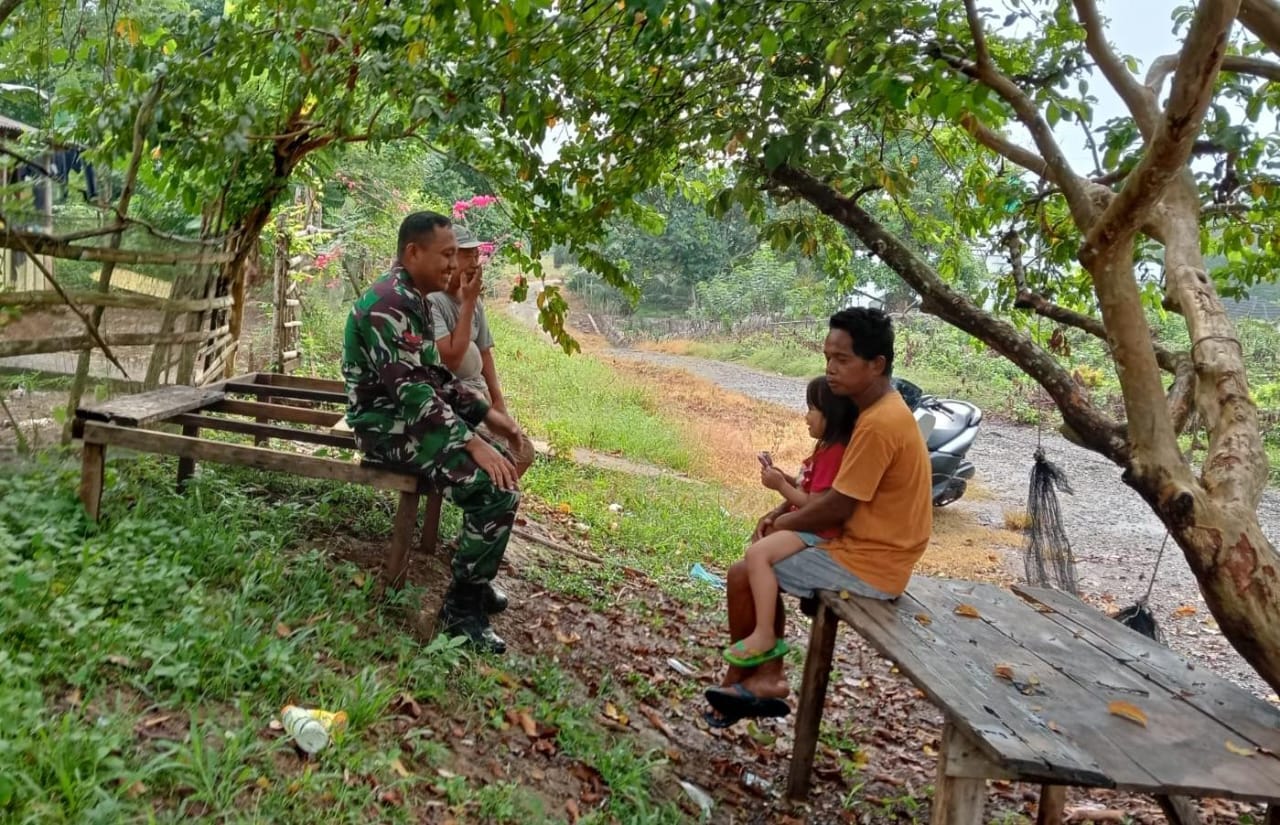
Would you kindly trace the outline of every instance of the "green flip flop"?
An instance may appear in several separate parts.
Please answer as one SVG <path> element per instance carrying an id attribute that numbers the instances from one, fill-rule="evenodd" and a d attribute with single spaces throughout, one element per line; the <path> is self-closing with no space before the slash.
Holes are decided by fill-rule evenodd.
<path id="1" fill-rule="evenodd" d="M 790 649 L 785 640 L 779 638 L 771 649 L 761 652 L 751 652 L 742 647 L 741 641 L 734 643 L 724 650 L 723 658 L 732 665 L 744 668 L 753 668 L 786 655 Z"/>

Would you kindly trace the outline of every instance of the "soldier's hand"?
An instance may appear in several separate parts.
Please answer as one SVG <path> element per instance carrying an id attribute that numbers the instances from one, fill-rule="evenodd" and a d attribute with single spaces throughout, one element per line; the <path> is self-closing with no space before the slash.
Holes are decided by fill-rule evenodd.
<path id="1" fill-rule="evenodd" d="M 493 481 L 495 485 L 504 490 L 513 491 L 518 489 L 518 477 L 514 465 L 483 438 L 476 436 L 468 441 L 465 448 L 480 469 L 486 472 Z"/>

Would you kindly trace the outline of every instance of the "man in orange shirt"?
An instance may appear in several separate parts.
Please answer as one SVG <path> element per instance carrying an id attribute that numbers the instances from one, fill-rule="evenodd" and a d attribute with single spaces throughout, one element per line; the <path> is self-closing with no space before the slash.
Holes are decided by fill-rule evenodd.
<path id="1" fill-rule="evenodd" d="M 833 391 L 852 400 L 861 412 L 832 488 L 794 512 L 772 511 L 759 521 L 755 539 L 779 530 L 793 531 L 806 540 L 807 548 L 773 565 L 780 588 L 803 599 L 812 598 L 816 590 L 846 591 L 871 598 L 894 599 L 905 590 L 913 568 L 928 544 L 932 525 L 931 470 L 928 452 L 913 414 L 891 384 L 894 336 L 891 320 L 880 309 L 852 308 L 833 314 L 824 347 L 827 380 Z M 752 668 L 730 666 L 721 685 L 705 692 L 713 710 L 704 716 L 715 727 L 727 727 L 742 718 L 786 716 L 791 710 L 784 700 L 789 692 L 781 655 Z M 728 572 L 728 608 L 731 642 L 747 637 L 755 628 L 755 610 L 744 562 L 737 562 Z M 815 534 L 834 526 L 841 529 L 840 537 L 827 542 Z M 784 639 L 784 614 L 780 604 L 776 614 L 776 637 Z"/>

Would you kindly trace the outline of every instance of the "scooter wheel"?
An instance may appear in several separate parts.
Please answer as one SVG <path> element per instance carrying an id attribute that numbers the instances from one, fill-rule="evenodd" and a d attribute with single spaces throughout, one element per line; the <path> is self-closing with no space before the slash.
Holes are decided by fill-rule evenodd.
<path id="1" fill-rule="evenodd" d="M 944 490 L 935 497 L 933 503 L 935 507 L 943 507 L 958 501 L 964 494 L 967 488 L 967 483 L 962 479 L 954 479 Z"/>

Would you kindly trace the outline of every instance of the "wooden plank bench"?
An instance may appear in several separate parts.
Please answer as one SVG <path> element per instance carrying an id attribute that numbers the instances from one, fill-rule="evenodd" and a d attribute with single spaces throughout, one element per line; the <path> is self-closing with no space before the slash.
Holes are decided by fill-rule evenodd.
<path id="1" fill-rule="evenodd" d="M 78 408 L 72 433 L 83 441 L 80 497 L 90 518 L 99 518 L 106 450 L 110 446 L 178 457 L 178 489 L 193 475 L 197 461 L 208 461 L 359 484 L 399 493 L 390 549 L 383 568 L 382 588 L 399 588 L 404 582 L 420 500 L 427 496 L 419 551 L 432 554 L 437 547 L 442 496 L 411 468 L 364 460 L 357 464 L 338 459 L 270 449 L 267 445 L 272 438 L 356 450 L 354 437 L 342 420 L 346 399 L 340 381 L 255 372 L 203 388 L 172 386 Z M 219 431 L 253 436 L 254 447 L 200 438 L 201 431 Z M 181 426 L 181 435 L 146 428 L 165 424 Z M 252 400 L 228 397 L 233 395 L 249 396 Z M 252 421 L 227 416 L 254 417 Z"/>
<path id="2" fill-rule="evenodd" d="M 1268 822 L 1280 822 L 1280 719 L 1279 710 L 1063 593 L 1040 588 L 1018 588 L 1019 596 L 992 585 L 915 576 L 903 597 L 891 602 L 821 592 L 806 659 L 788 791 L 796 799 L 806 798 L 839 622 L 850 625 L 915 684 L 945 716 L 931 822 L 970 825 L 982 822 L 986 780 L 999 779 L 1042 784 L 1039 823 L 1061 822 L 1066 786 L 1112 788 L 1154 796 L 1172 823 L 1198 821 L 1188 797 L 1215 797 L 1269 803 Z M 1112 713 L 1113 702 L 1125 702 L 1145 715 L 1145 724 Z"/>

